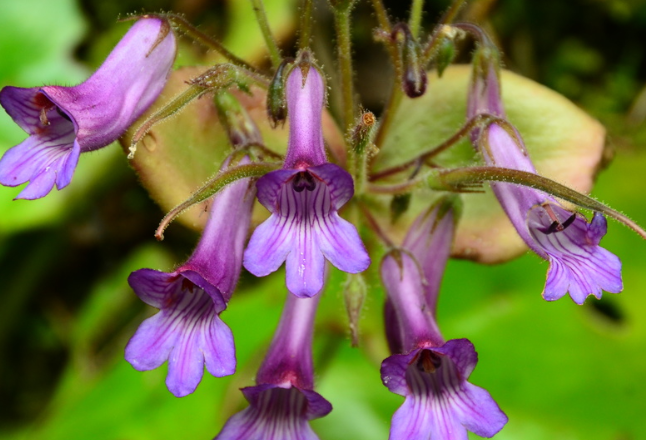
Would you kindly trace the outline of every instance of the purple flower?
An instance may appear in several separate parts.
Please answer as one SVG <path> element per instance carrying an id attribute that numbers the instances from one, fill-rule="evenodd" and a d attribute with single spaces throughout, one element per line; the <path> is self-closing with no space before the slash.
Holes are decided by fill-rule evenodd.
<path id="1" fill-rule="evenodd" d="M 313 390 L 313 370 L 311 349 L 314 318 L 319 297 L 311 298 L 298 298 L 289 294 L 280 323 L 268 352 L 256 378 L 258 385 L 241 389 L 250 406 L 231 417 L 215 440 L 319 440 L 310 427 L 308 421 L 328 414 L 332 408 L 329 402 Z"/>
<path id="2" fill-rule="evenodd" d="M 497 182 L 491 184 L 494 193 L 520 236 L 531 249 L 550 263 L 545 286 L 542 294 L 544 299 L 551 301 L 561 298 L 568 292 L 575 303 L 582 305 L 589 294 L 601 299 L 602 289 L 612 293 L 622 292 L 621 263 L 618 257 L 598 245 L 601 239 L 606 234 L 607 226 L 604 216 L 596 212 L 590 224 L 584 216 L 567 210 L 553 197 L 532 188 Z M 482 131 L 477 142 L 485 147 L 480 148 L 487 165 L 496 166 L 537 173 L 519 134 L 511 125 L 494 122 Z M 479 74 L 476 69 L 469 96 L 468 117 L 472 117 L 481 112 L 505 118 L 498 78 L 490 62 L 486 74 Z"/>
<path id="3" fill-rule="evenodd" d="M 272 214 L 269 219 L 256 228 L 245 252 L 244 267 L 256 276 L 265 276 L 275 271 L 286 261 L 286 284 L 290 292 L 299 297 L 310 297 L 318 293 L 323 285 L 325 263 L 326 259 L 342 271 L 353 273 L 361 272 L 369 266 L 370 259 L 354 226 L 338 216 L 338 210 L 352 197 L 354 190 L 352 178 L 346 171 L 333 164 L 327 163 L 322 135 L 321 118 L 325 95 L 325 86 L 317 69 L 310 65 L 305 81 L 301 67 L 294 68 L 287 79 L 286 92 L 290 129 L 289 145 L 283 169 L 269 173 L 257 181 L 258 199 Z"/>
<path id="4" fill-rule="evenodd" d="M 467 430 L 484 437 L 492 437 L 506 424 L 507 418 L 487 391 L 466 381 L 477 363 L 477 354 L 471 342 L 466 339 L 444 341 L 435 320 L 435 305 L 443 268 L 451 246 L 453 227 L 453 212 L 441 203 L 419 218 L 405 240 L 405 244 L 412 247 L 408 250 L 394 250 L 384 258 L 381 268 L 382 280 L 388 296 L 386 328 L 390 346 L 396 350 L 393 355 L 383 361 L 381 369 L 382 380 L 391 392 L 404 396 L 406 400 L 393 416 L 389 440 L 427 439 L 432 440 L 444 440 L 467 439 Z"/>
<path id="5" fill-rule="evenodd" d="M 243 179 L 232 184 L 217 195 L 212 202 L 209 219 L 195 251 L 185 263 L 172 273 L 166 273 L 150 269 L 143 269 L 133 272 L 129 278 L 129 283 L 137 295 L 146 303 L 161 310 L 157 314 L 143 322 L 126 347 L 125 359 L 136 369 L 142 371 L 157 368 L 168 359 L 167 387 L 176 396 L 181 397 L 194 392 L 202 377 L 204 367 L 217 378 L 235 373 L 236 362 L 233 338 L 230 330 L 218 316 L 225 310 L 240 275 L 243 249 L 249 226 L 255 191 L 249 185 L 249 179 Z"/>
<path id="6" fill-rule="evenodd" d="M 81 153 L 105 147 L 120 137 L 126 130 L 155 100 L 163 88 L 175 57 L 175 39 L 166 22 L 156 18 L 138 20 L 114 49 L 100 68 L 84 82 L 74 87 L 50 86 L 28 88 L 4 87 L 0 93 L 0 103 L 17 124 L 30 135 L 26 140 L 7 151 L 0 161 L 0 184 L 7 186 L 16 186 L 30 182 L 16 198 L 37 199 L 49 193 L 55 184 L 59 190 L 69 185 Z"/>
<path id="7" fill-rule="evenodd" d="M 468 438 L 467 430 L 483 437 L 491 437 L 501 430 L 508 420 L 487 391 L 466 381 L 477 363 L 477 354 L 471 342 L 466 339 L 454 339 L 436 347 L 421 347 L 406 354 L 394 355 L 383 361 L 381 369 L 382 380 L 390 391 L 405 397 L 405 401 L 393 416 L 389 439 L 394 440 L 424 439 L 429 440 L 456 440 Z"/>

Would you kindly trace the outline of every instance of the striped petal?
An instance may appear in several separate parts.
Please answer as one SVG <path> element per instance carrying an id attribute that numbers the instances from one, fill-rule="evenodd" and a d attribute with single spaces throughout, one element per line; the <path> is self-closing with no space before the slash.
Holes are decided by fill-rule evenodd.
<path id="1" fill-rule="evenodd" d="M 230 330 L 221 320 L 218 315 L 222 306 L 213 300 L 211 295 L 180 273 L 166 273 L 148 269 L 142 269 L 131 274 L 129 281 L 132 288 L 143 301 L 160 309 L 159 313 L 145 320 L 127 345 L 125 357 L 136 370 L 143 371 L 153 369 L 168 361 L 167 387 L 177 398 L 191 393 L 195 390 L 203 375 L 204 364 L 211 375 L 218 377 L 234 374 L 236 365 L 233 337 Z"/>
<path id="2" fill-rule="evenodd" d="M 244 266 L 256 276 L 264 276 L 276 271 L 286 259 L 286 284 L 291 293 L 300 297 L 310 297 L 318 293 L 323 285 L 325 258 L 342 271 L 357 273 L 366 269 L 370 263 L 369 257 L 354 226 L 339 217 L 337 211 L 352 196 L 353 190 L 351 177 L 337 165 L 325 164 L 306 170 L 278 170 L 264 176 L 257 183 L 259 200 L 273 215 L 255 230 L 245 251 Z"/>
<path id="3" fill-rule="evenodd" d="M 308 420 L 324 416 L 330 412 L 332 408 L 330 404 L 317 393 L 309 390 L 301 390 L 295 387 L 285 388 L 266 384 L 244 388 L 242 391 L 251 405 L 244 410 L 236 414 L 229 419 L 215 440 L 318 440 L 318 436 L 314 433 L 309 425 Z"/>
<path id="4" fill-rule="evenodd" d="M 527 215 L 527 226 L 536 243 L 547 254 L 550 264 L 543 296 L 547 300 L 551 301 L 561 298 L 568 292 L 575 303 L 582 305 L 589 294 L 601 299 L 602 290 L 618 294 L 623 288 L 621 276 L 621 262 L 618 257 L 598 245 L 600 240 L 606 233 L 607 225 L 604 216 L 596 212 L 590 224 L 582 215 L 573 214 L 556 204 L 534 206 Z"/>
<path id="5" fill-rule="evenodd" d="M 472 371 L 477 356 L 472 344 L 467 339 L 451 340 L 442 346 L 434 348 L 419 348 L 406 355 L 394 355 L 386 359 L 382 364 L 382 379 L 391 392 L 406 396 L 406 400 L 393 416 L 389 439 L 394 440 L 441 440 L 468 439 L 467 430 L 486 438 L 495 435 L 507 423 L 507 418 L 486 390 L 473 385 L 467 382 L 468 375 L 462 373 Z"/>

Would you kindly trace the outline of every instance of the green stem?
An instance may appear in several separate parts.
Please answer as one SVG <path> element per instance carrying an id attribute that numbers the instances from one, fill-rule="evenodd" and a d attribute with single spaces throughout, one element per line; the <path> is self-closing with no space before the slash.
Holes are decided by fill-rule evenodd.
<path id="1" fill-rule="evenodd" d="M 363 218 L 368 226 L 380 239 L 386 246 L 388 248 L 394 248 L 395 246 L 393 242 L 383 230 L 370 211 L 361 201 L 357 201 L 357 206 L 358 206 Z"/>
<path id="2" fill-rule="evenodd" d="M 351 8 L 335 8 L 334 11 L 338 51 L 338 59 L 341 81 L 341 87 L 343 107 L 343 112 L 344 134 L 347 135 L 353 127 L 354 121 L 354 100 L 353 77 L 351 50 L 350 22 Z"/>
<path id="3" fill-rule="evenodd" d="M 250 72 L 243 68 L 232 64 L 219 64 L 193 79 L 189 83 L 189 88 L 174 98 L 160 109 L 149 117 L 144 123 L 139 126 L 132 137 L 129 149 L 128 159 L 133 159 L 135 154 L 137 145 L 141 140 L 156 124 L 177 113 L 194 100 L 209 92 L 225 89 L 234 84 L 245 85 L 245 80 L 251 80 L 262 86 L 267 87 L 266 79 L 258 74 Z"/>
<path id="4" fill-rule="evenodd" d="M 623 214 L 591 198 L 555 181 L 533 173 L 500 167 L 484 166 L 450 169 L 439 169 L 433 170 L 418 178 L 394 185 L 368 185 L 369 191 L 376 194 L 404 194 L 423 187 L 441 191 L 462 192 L 472 192 L 480 186 L 483 181 L 496 182 L 501 182 L 523 186 L 535 189 L 546 193 L 584 208 L 604 214 L 616 220 L 630 228 L 646 240 L 646 231 L 635 222 Z"/>
<path id="5" fill-rule="evenodd" d="M 313 1 L 311 0 L 303 0 L 303 5 L 300 12 L 301 14 L 300 30 L 299 35 L 299 49 L 302 50 L 308 48 L 310 43 L 312 27 Z"/>
<path id="6" fill-rule="evenodd" d="M 271 32 L 262 0 L 251 0 L 254 12 L 266 44 L 273 67 L 276 68 L 280 65 L 282 58 L 277 44 Z"/>
<path id="7" fill-rule="evenodd" d="M 424 2 L 424 0 L 413 0 L 411 10 L 409 21 L 409 28 L 414 38 L 418 38 L 422 18 L 422 14 Z"/>
<path id="8" fill-rule="evenodd" d="M 431 188 L 443 190 L 452 190 L 461 186 L 487 181 L 496 181 L 520 185 L 536 189 L 587 209 L 602 213 L 622 223 L 630 228 L 646 240 L 646 232 L 635 222 L 620 212 L 616 211 L 600 202 L 552 180 L 536 174 L 517 170 L 495 167 L 482 166 L 484 167 L 471 167 L 448 170 L 439 170 L 426 176 L 426 182 Z"/>
<path id="9" fill-rule="evenodd" d="M 165 230 L 172 221 L 193 205 L 197 204 L 213 196 L 226 186 L 240 179 L 254 177 L 260 177 L 280 167 L 281 163 L 253 163 L 232 167 L 222 172 L 220 172 L 210 179 L 188 199 L 172 209 L 165 215 L 155 233 L 156 240 L 163 240 L 163 234 Z"/>
<path id="10" fill-rule="evenodd" d="M 372 0 L 372 4 L 380 27 L 385 31 L 389 33 L 391 32 L 391 25 L 385 8 L 381 0 Z"/>
<path id="11" fill-rule="evenodd" d="M 399 84 L 399 80 L 402 76 L 402 65 L 396 41 L 391 38 L 388 40 L 384 41 L 394 67 L 394 74 L 395 80 L 392 87 L 390 96 L 381 116 L 374 142 L 377 148 L 381 148 L 386 134 L 392 122 L 393 117 L 403 97 L 403 92 Z M 379 25 L 382 31 L 388 35 L 392 35 L 392 27 L 385 8 L 381 0 L 371 0 Z"/>
<path id="12" fill-rule="evenodd" d="M 374 114 L 368 111 L 361 116 L 359 124 L 354 129 L 351 137 L 352 143 L 352 150 L 350 156 L 351 161 L 350 168 L 353 177 L 356 195 L 361 195 L 364 191 L 367 180 L 367 174 L 368 165 L 367 157 L 372 145 L 373 130 L 375 127 L 375 119 Z"/>
<path id="13" fill-rule="evenodd" d="M 210 91 L 209 89 L 197 85 L 193 85 L 176 97 L 174 99 L 152 115 L 141 124 L 132 137 L 129 149 L 128 159 L 133 159 L 137 149 L 137 145 L 141 140 L 155 125 L 178 112 L 195 99 Z"/>
<path id="14" fill-rule="evenodd" d="M 431 159 L 443 152 L 454 145 L 464 137 L 470 133 L 472 129 L 479 125 L 486 125 L 493 122 L 504 122 L 491 114 L 481 113 L 472 118 L 448 139 L 439 145 L 434 147 L 430 150 L 413 159 L 395 167 L 382 170 L 370 176 L 369 180 L 374 181 L 400 173 L 414 166 L 420 166 L 426 163 Z"/>

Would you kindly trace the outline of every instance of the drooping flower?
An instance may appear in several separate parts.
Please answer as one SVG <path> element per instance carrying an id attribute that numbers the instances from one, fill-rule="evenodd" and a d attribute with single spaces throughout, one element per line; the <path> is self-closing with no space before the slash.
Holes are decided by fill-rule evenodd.
<path id="1" fill-rule="evenodd" d="M 167 388 L 176 396 L 181 397 L 193 392 L 201 380 L 204 367 L 214 376 L 221 377 L 235 373 L 236 360 L 232 333 L 218 315 L 224 311 L 236 285 L 241 271 L 243 249 L 249 226 L 255 192 L 248 179 L 242 179 L 230 185 L 215 196 L 209 211 L 209 217 L 201 238 L 191 257 L 175 271 L 167 273 L 151 269 L 143 269 L 133 272 L 128 280 L 135 293 L 146 303 L 161 310 L 143 322 L 126 347 L 126 359 L 136 369 L 142 371 L 155 369 L 168 360 Z"/>
<path id="2" fill-rule="evenodd" d="M 321 76 L 314 66 L 302 67 L 297 65 L 289 75 L 286 84 L 286 94 L 290 132 L 288 148 L 283 169 L 271 172 L 259 179 L 257 183 L 259 201 L 272 213 L 269 219 L 256 228 L 245 252 L 244 267 L 256 276 L 265 276 L 275 271 L 286 261 L 286 284 L 290 292 L 299 297 L 311 297 L 322 289 L 326 259 L 340 270 L 351 273 L 358 273 L 369 267 L 370 259 L 354 226 L 340 217 L 337 211 L 353 196 L 354 188 L 351 176 L 343 169 L 327 162 L 322 133 L 321 118 L 325 97 L 325 86 Z"/>
<path id="3" fill-rule="evenodd" d="M 381 268 L 382 280 L 388 296 L 390 312 L 387 316 L 386 328 L 390 346 L 395 353 L 383 361 L 381 369 L 382 380 L 391 392 L 404 396 L 406 400 L 393 416 L 389 440 L 444 440 L 467 439 L 467 430 L 484 437 L 492 437 L 506 424 L 507 418 L 487 391 L 466 381 L 477 363 L 477 354 L 471 342 L 466 339 L 444 341 L 435 320 L 435 305 L 441 277 L 439 268 L 443 268 L 452 242 L 453 214 L 451 209 L 445 212 L 440 203 L 419 218 L 405 240 L 405 245 L 412 245 L 412 249 L 391 251 L 383 260 Z"/>
<path id="4" fill-rule="evenodd" d="M 176 48 L 174 36 L 166 22 L 156 18 L 145 18 L 136 22 L 94 74 L 84 82 L 74 87 L 48 86 L 30 88 L 4 87 L 0 93 L 0 103 L 12 118 L 29 136 L 25 141 L 7 151 L 0 161 L 0 184 L 7 186 L 16 186 L 30 182 L 16 198 L 37 199 L 49 193 L 55 184 L 59 190 L 69 185 L 81 153 L 105 147 L 120 137 L 126 130 L 155 100 L 163 88 L 174 61 Z"/>
<path id="5" fill-rule="evenodd" d="M 590 223 L 583 215 L 567 210 L 553 197 L 538 190 L 507 183 L 490 183 L 494 193 L 520 236 L 531 249 L 550 263 L 545 286 L 542 294 L 543 298 L 550 301 L 558 299 L 568 293 L 575 303 L 583 304 L 588 294 L 600 299 L 603 290 L 613 293 L 622 292 L 621 263 L 618 257 L 598 245 L 607 230 L 607 224 L 603 214 L 595 213 Z M 478 141 L 485 162 L 489 165 L 537 173 L 518 131 L 508 123 L 493 122 L 478 134 Z M 495 64 L 485 58 L 475 65 L 468 102 L 468 117 L 473 117 L 480 113 L 489 113 L 501 118 L 505 118 L 498 77 Z"/>
<path id="6" fill-rule="evenodd" d="M 319 440 L 309 425 L 309 420 L 322 417 L 328 414 L 332 408 L 329 402 L 313 390 L 313 366 L 311 349 L 314 318 L 320 296 L 312 298 L 298 298 L 289 293 L 280 323 L 268 352 L 258 372 L 255 386 L 243 388 L 242 391 L 250 406 L 234 415 L 227 422 L 215 440 Z"/>

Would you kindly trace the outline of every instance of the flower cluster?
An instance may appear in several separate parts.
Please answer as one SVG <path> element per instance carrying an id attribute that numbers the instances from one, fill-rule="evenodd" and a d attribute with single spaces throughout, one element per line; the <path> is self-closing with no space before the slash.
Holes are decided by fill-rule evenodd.
<path id="1" fill-rule="evenodd" d="M 406 200 L 414 193 L 428 155 L 420 154 L 413 173 L 395 182 L 390 179 L 408 168 L 396 166 L 380 186 L 370 168 L 375 139 L 374 117 L 368 111 L 355 121 L 352 105 L 346 107 L 348 162 L 327 155 L 322 120 L 327 105 L 327 77 L 304 44 L 294 60 L 275 65 L 275 77 L 271 81 L 251 69 L 230 63 L 213 69 L 191 83 L 194 98 L 213 91 L 225 117 L 233 112 L 217 95 L 246 80 L 267 87 L 271 118 L 288 118 L 289 134 L 286 153 L 281 161 L 266 162 L 280 155 L 268 152 L 256 125 L 240 107 L 241 118 L 229 118 L 227 128 L 234 146 L 212 181 L 196 192 L 182 208 L 207 199 L 209 216 L 196 248 L 186 262 L 170 272 L 140 268 L 127 279 L 138 298 L 160 311 L 142 322 L 125 349 L 125 358 L 136 370 L 151 370 L 168 362 L 167 388 L 177 398 L 193 393 L 207 370 L 215 378 L 235 374 L 236 364 L 234 337 L 221 317 L 230 302 L 243 268 L 257 277 L 268 276 L 285 264 L 286 301 L 280 323 L 256 376 L 256 385 L 241 389 L 250 406 L 229 418 L 216 440 L 291 439 L 318 439 L 308 421 L 328 415 L 333 406 L 315 390 L 312 345 L 317 307 L 332 267 L 357 278 L 380 258 L 379 272 L 386 295 L 384 310 L 386 336 L 390 352 L 380 367 L 384 387 L 406 399 L 393 416 L 389 439 L 467 439 L 467 431 L 490 438 L 502 429 L 508 420 L 488 391 L 467 381 L 478 360 L 474 346 L 467 338 L 445 340 L 439 329 L 437 308 L 441 282 L 460 220 L 462 182 L 444 185 L 456 193 L 425 200 L 425 209 L 407 229 L 402 246 L 396 246 L 382 227 L 379 195 L 393 194 Z M 14 186 L 29 182 L 17 198 L 32 199 L 43 197 L 56 185 L 59 190 L 70 184 L 80 153 L 106 147 L 125 133 L 159 96 L 172 69 L 177 49 L 173 27 L 188 25 L 173 15 L 141 16 L 92 77 L 74 87 L 48 86 L 25 89 L 7 86 L 0 93 L 0 104 L 29 137 L 5 153 L 0 162 L 0 184 Z M 596 211 L 591 221 L 556 199 L 564 196 L 558 185 L 537 190 L 523 179 L 491 182 L 492 189 L 515 229 L 530 249 L 550 263 L 543 297 L 551 302 L 567 294 L 579 305 L 590 295 L 600 298 L 602 290 L 615 293 L 622 291 L 621 261 L 598 244 L 608 228 L 603 214 Z M 525 180 L 537 174 L 519 133 L 505 116 L 496 51 L 479 29 L 473 35 L 480 39 L 469 90 L 466 120 L 481 121 L 471 125 L 470 138 L 488 170 L 519 171 Z M 397 85 L 413 99 L 426 93 L 426 68 L 437 45 L 451 44 L 455 34 L 444 23 L 424 49 L 405 24 L 379 34 L 393 52 L 403 75 Z M 269 212 L 268 218 L 251 230 L 255 199 Z M 186 103 L 171 102 L 149 121 L 174 112 Z M 375 242 L 380 239 L 387 248 L 384 253 Z M 433 163 L 428 175 L 438 176 Z M 352 104 L 353 90 L 344 96 Z M 460 29 L 478 29 L 471 24 Z"/>

